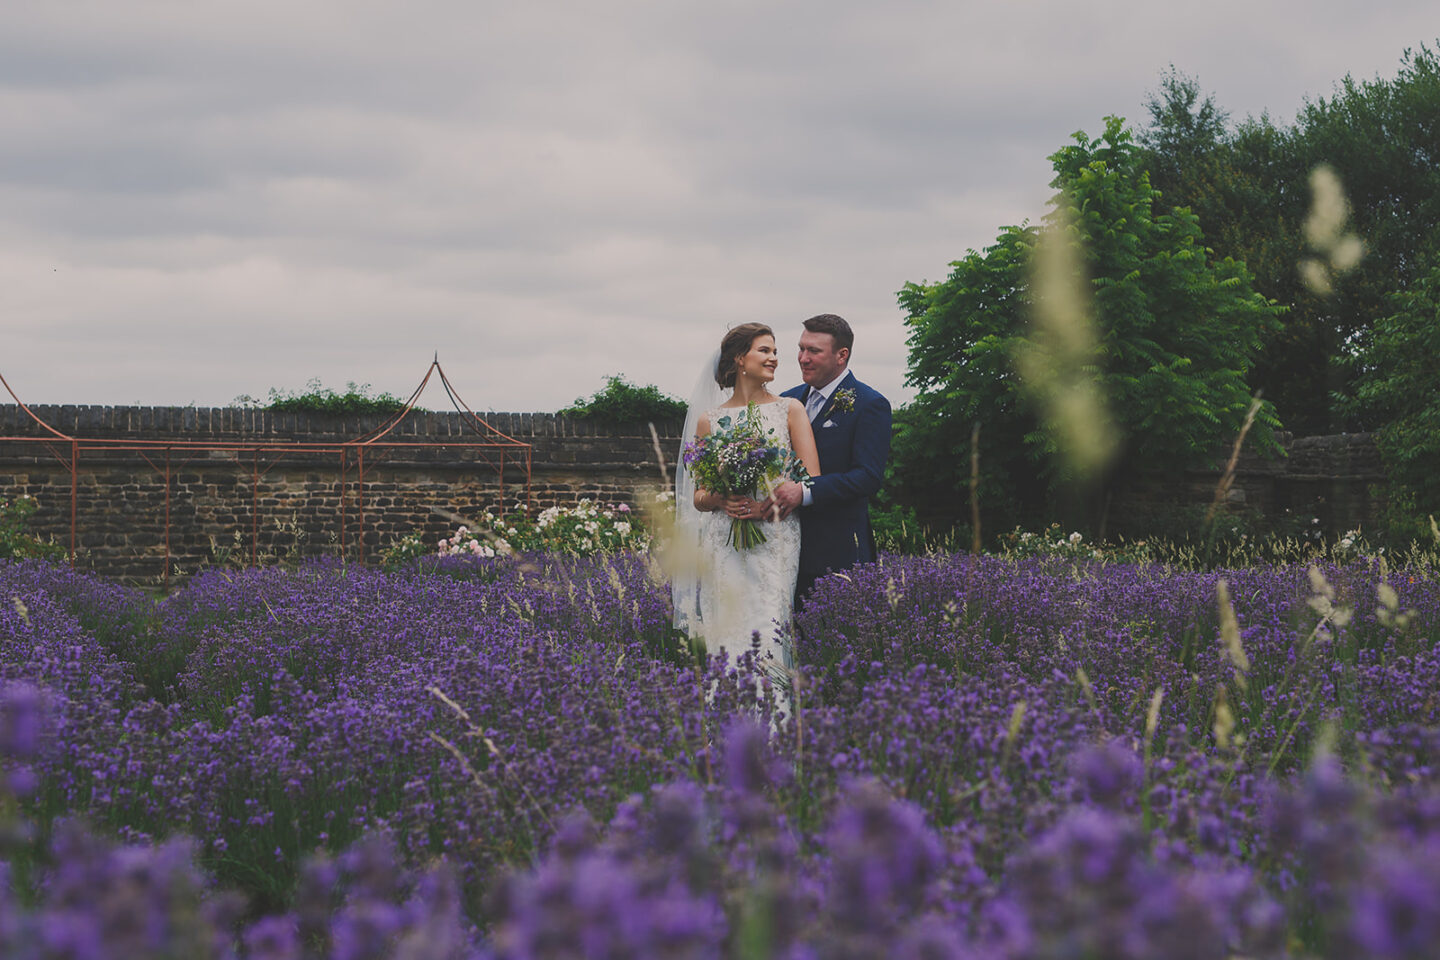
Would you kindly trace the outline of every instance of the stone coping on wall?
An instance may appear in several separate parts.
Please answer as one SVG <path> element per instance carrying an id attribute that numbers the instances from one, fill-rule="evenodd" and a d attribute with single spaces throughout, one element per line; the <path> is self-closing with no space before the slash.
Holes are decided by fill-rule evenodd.
<path id="1" fill-rule="evenodd" d="M 29 410 L 54 429 L 77 438 L 156 440 L 264 440 L 291 439 L 330 443 L 356 440 L 381 427 L 390 417 L 382 415 L 333 416 L 313 413 L 282 413 L 242 407 L 120 406 L 84 405 L 29 405 Z M 475 414 L 500 433 L 527 444 L 538 438 L 603 438 L 650 437 L 650 425 L 645 422 L 620 423 L 608 421 L 574 419 L 546 413 L 487 412 Z M 458 412 L 416 411 L 410 413 L 386 436 L 399 441 L 484 440 L 471 418 Z M 0 405 L 0 436 L 48 436 L 47 432 L 15 404 Z M 660 437 L 677 440 L 683 427 L 681 419 L 655 422 Z"/>
<path id="2" fill-rule="evenodd" d="M 1283 451 L 1278 456 L 1266 457 L 1244 450 L 1236 465 L 1236 475 L 1282 477 L 1288 480 L 1366 480 L 1383 481 L 1387 477 L 1373 433 L 1357 432 L 1298 437 L 1286 432 L 1278 432 L 1275 439 Z M 1189 470 L 1191 474 L 1215 474 L 1223 471 L 1229 456 L 1229 450 L 1215 459 L 1210 467 Z"/>

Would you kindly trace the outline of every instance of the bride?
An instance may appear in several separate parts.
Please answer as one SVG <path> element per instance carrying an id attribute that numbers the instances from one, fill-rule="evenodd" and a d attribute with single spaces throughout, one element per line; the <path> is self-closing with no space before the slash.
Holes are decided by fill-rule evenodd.
<path id="1" fill-rule="evenodd" d="M 702 640 L 710 654 L 728 653 L 732 660 L 752 648 L 752 633 L 760 633 L 762 661 L 773 659 L 772 669 L 790 666 L 788 635 L 800 555 L 800 527 L 797 513 L 781 520 L 761 511 L 761 502 L 749 496 L 726 496 L 697 487 L 680 457 L 676 488 L 677 532 L 683 551 L 695 554 L 680 561 L 694 568 L 674 575 L 672 583 L 676 625 Z M 708 363 L 689 405 L 684 440 L 731 428 L 753 403 L 763 429 L 770 433 L 776 446 L 789 446 L 812 477 L 820 473 L 813 431 L 801 401 L 778 396 L 770 391 L 779 362 L 773 331 L 764 324 L 748 323 L 731 328 L 723 338 L 717 356 Z M 729 543 L 731 523 L 737 519 L 764 521 L 765 542 L 739 550 Z"/>

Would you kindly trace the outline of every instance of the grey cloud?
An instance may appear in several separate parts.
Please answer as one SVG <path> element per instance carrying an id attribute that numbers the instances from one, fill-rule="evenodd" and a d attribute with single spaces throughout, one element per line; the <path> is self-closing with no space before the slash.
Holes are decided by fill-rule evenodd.
<path id="1" fill-rule="evenodd" d="M 1139 120 L 1144 95 L 1169 62 L 1200 77 L 1237 116 L 1265 107 L 1284 117 L 1346 73 L 1390 72 L 1429 15 L 1420 4 L 1393 6 L 1386 24 L 1340 3 L 1263 6 L 1223 0 L 1201 10 L 1119 0 L 980 3 L 741 2 L 700 6 L 662 2 L 480 4 L 427 0 L 403 6 L 374 0 L 192 4 L 99 1 L 17 7 L 0 42 L 0 372 L 24 364 L 27 400 L 217 402 L 318 376 L 407 393 L 434 350 L 476 406 L 552 408 L 597 388 L 609 372 L 681 393 L 727 323 L 763 318 L 785 331 L 821 309 L 845 313 L 858 328 L 857 371 L 902 400 L 905 340 L 893 294 L 906 280 L 939 279 L 967 248 L 987 245 L 1001 226 L 1044 216 L 1050 153 L 1112 112 Z"/>

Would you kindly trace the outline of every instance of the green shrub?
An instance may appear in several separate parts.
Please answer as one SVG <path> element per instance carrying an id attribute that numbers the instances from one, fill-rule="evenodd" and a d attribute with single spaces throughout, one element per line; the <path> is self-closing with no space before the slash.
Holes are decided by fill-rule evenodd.
<path id="1" fill-rule="evenodd" d="M 381 568 L 388 572 L 392 572 L 410 564 L 421 558 L 435 554 L 435 548 L 427 541 L 422 533 L 414 532 L 404 536 L 390 544 L 381 554 Z"/>
<path id="2" fill-rule="evenodd" d="M 687 403 L 665 395 L 654 385 L 639 387 L 626 381 L 621 375 L 607 377 L 606 386 L 587 400 L 578 397 L 571 406 L 558 411 L 559 415 L 576 419 L 597 419 L 615 422 L 634 422 L 672 420 L 685 417 Z"/>
<path id="3" fill-rule="evenodd" d="M 300 413 L 317 413 L 327 415 L 361 415 L 394 413 L 403 409 L 406 403 L 393 395 L 383 392 L 372 395 L 370 384 L 358 385 L 352 381 L 346 383 L 346 392 L 340 393 L 331 388 L 323 387 L 317 377 L 307 381 L 305 392 L 297 393 L 270 388 L 267 400 L 263 402 L 244 394 L 234 400 L 237 406 L 253 407 L 273 412 Z"/>
<path id="4" fill-rule="evenodd" d="M 50 541 L 40 539 L 26 531 L 27 520 L 34 514 L 38 506 L 35 500 L 27 495 L 11 500 L 0 499 L 0 559 L 40 559 L 57 560 L 63 558 L 66 552 L 64 548 Z"/>
<path id="5" fill-rule="evenodd" d="M 599 505 L 588 499 L 568 507 L 549 507 L 533 520 L 518 512 L 504 517 L 485 512 L 471 525 L 460 526 L 453 534 L 434 543 L 428 542 L 421 533 L 412 533 L 392 543 L 382 556 L 382 568 L 396 570 L 422 558 L 435 556 L 488 557 L 505 556 L 522 552 L 540 552 L 578 556 L 648 550 L 651 536 L 640 516 L 627 504 Z"/>
<path id="6" fill-rule="evenodd" d="M 626 504 L 603 506 L 587 499 L 568 507 L 553 506 L 543 511 L 532 521 L 520 513 L 504 518 L 487 513 L 481 516 L 474 531 L 462 526 L 452 537 L 440 540 L 439 549 L 442 555 L 465 556 L 495 556 L 514 552 L 535 551 L 583 556 L 629 550 L 642 551 L 648 547 L 650 537 L 637 514 Z"/>
<path id="7" fill-rule="evenodd" d="M 1303 566 L 1325 562 L 1340 564 L 1359 562 L 1387 563 L 1399 568 L 1440 569 L 1440 526 L 1431 526 L 1424 536 L 1402 543 L 1381 543 L 1357 527 L 1333 538 L 1306 530 L 1299 536 L 1276 531 L 1253 534 L 1224 527 L 1217 522 L 1215 533 L 1172 536 L 1151 534 L 1142 538 L 1089 541 L 1079 532 L 1066 533 L 1057 522 L 1036 533 L 1019 527 L 999 536 L 997 554 L 1010 560 L 1037 557 L 1076 562 L 1122 563 L 1161 566 L 1184 570 L 1249 569 L 1266 567 Z"/>
<path id="8" fill-rule="evenodd" d="M 870 519 L 877 549 L 883 552 L 912 555 L 924 555 L 955 552 L 970 543 L 968 524 L 939 530 L 924 523 L 918 516 L 914 508 L 890 500 L 883 491 L 870 506 Z"/>

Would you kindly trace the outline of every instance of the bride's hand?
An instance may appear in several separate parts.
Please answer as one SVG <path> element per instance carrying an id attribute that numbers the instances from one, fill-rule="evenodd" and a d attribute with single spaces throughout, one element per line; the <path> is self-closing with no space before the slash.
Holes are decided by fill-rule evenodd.
<path id="1" fill-rule="evenodd" d="M 757 502 L 747 496 L 736 496 L 724 498 L 724 511 L 733 519 L 759 519 L 760 515 Z"/>

